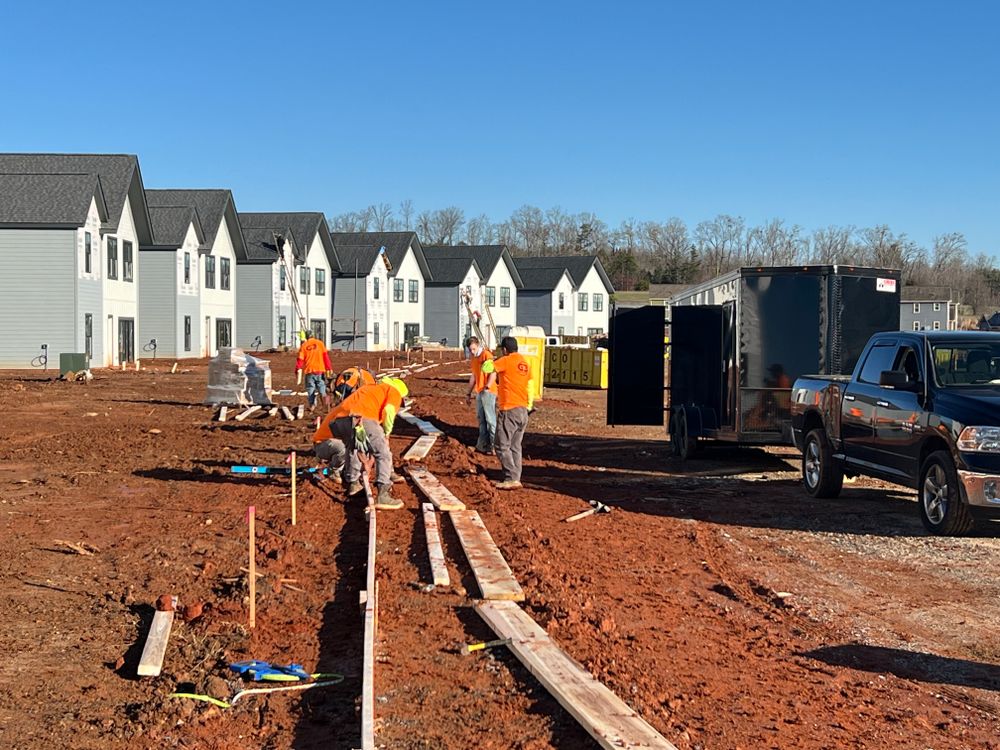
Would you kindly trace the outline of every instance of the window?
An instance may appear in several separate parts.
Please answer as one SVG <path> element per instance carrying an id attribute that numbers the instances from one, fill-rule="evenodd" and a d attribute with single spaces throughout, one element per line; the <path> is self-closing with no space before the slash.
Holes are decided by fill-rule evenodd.
<path id="1" fill-rule="evenodd" d="M 415 303 L 419 301 L 419 284 L 418 280 L 412 279 L 408 281 L 409 289 L 409 302 Z"/>
<path id="2" fill-rule="evenodd" d="M 598 312 L 603 311 L 603 294 L 599 293 L 593 293 L 593 311 Z M 602 330 L 597 332 L 604 332 Z"/>
<path id="3" fill-rule="evenodd" d="M 220 318 L 216 320 L 216 347 L 232 347 L 232 320 Z"/>
<path id="4" fill-rule="evenodd" d="M 920 302 L 916 302 L 912 304 L 913 313 L 917 314 L 920 313 Z"/>
<path id="5" fill-rule="evenodd" d="M 921 330 L 921 326 L 919 321 L 914 321 L 912 325 L 913 325 L 913 330 L 915 331 L 919 331 Z"/>
<path id="6" fill-rule="evenodd" d="M 404 290 L 403 279 L 393 279 L 393 301 L 398 302 L 404 302 Z"/>
<path id="7" fill-rule="evenodd" d="M 933 324 L 933 330 L 940 330 L 940 321 L 934 321 Z"/>
<path id="8" fill-rule="evenodd" d="M 558 295 L 558 310 L 565 310 L 565 294 L 561 292 Z"/>
<path id="9" fill-rule="evenodd" d="M 220 288 L 223 290 L 230 290 L 231 286 L 231 262 L 229 258 L 220 258 Z"/>
<path id="10" fill-rule="evenodd" d="M 125 240 L 123 242 L 123 280 L 127 282 L 132 282 L 134 278 L 133 265 L 133 242 Z"/>
<path id="11" fill-rule="evenodd" d="M 109 279 L 118 279 L 118 262 L 117 239 L 113 237 L 108 237 L 107 243 L 108 245 L 108 255 L 107 260 L 108 266 L 107 275 Z"/>
<path id="12" fill-rule="evenodd" d="M 603 328 L 595 327 L 597 328 L 588 328 L 588 335 L 591 336 L 596 335 L 603 334 Z"/>
<path id="13" fill-rule="evenodd" d="M 486 304 L 489 306 L 495 306 L 495 300 L 496 290 L 495 286 L 486 286 Z"/>
<path id="14" fill-rule="evenodd" d="M 578 311 L 588 311 L 588 297 L 587 293 L 578 293 Z"/>
<path id="15" fill-rule="evenodd" d="M 936 312 L 940 312 L 941 310 L 941 303 L 937 302 L 933 302 L 933 311 Z"/>
<path id="16" fill-rule="evenodd" d="M 184 257 L 184 284 L 190 284 L 191 280 L 191 256 L 189 252 L 185 252 Z"/>
<path id="17" fill-rule="evenodd" d="M 466 298 L 470 300 L 471 300 L 472 294 L 472 289 L 471 285 L 467 285 L 465 286 L 465 290 Z"/>
<path id="18" fill-rule="evenodd" d="M 285 291 L 287 282 L 286 283 L 286 278 L 287 274 L 286 267 L 283 265 L 279 267 L 279 287 L 281 291 Z"/>
<path id="19" fill-rule="evenodd" d="M 215 257 L 211 255 L 207 255 L 205 258 L 205 288 L 211 289 L 215 288 L 216 261 Z"/>
<path id="20" fill-rule="evenodd" d="M 315 269 L 315 291 L 316 295 L 323 296 L 325 295 L 326 278 L 325 273 L 325 269 Z"/>
<path id="21" fill-rule="evenodd" d="M 287 316 L 279 316 L 278 323 L 278 342 L 280 346 L 286 345 L 287 329 Z"/>
<path id="22" fill-rule="evenodd" d="M 861 382 L 873 384 L 878 384 L 880 379 L 881 372 L 893 369 L 893 363 L 896 352 L 896 346 L 891 344 L 874 346 L 867 357 L 859 378 Z"/>
<path id="23" fill-rule="evenodd" d="M 510 287 L 500 287 L 500 308 L 510 308 Z"/>
<path id="24" fill-rule="evenodd" d="M 314 337 L 325 343 L 327 340 L 327 323 L 325 319 L 310 319 L 309 323 L 310 329 Z"/>
<path id="25" fill-rule="evenodd" d="M 309 294 L 311 283 L 310 270 L 308 267 L 302 266 L 300 269 L 300 294 Z"/>
<path id="26" fill-rule="evenodd" d="M 380 279 L 376 276 L 373 280 L 373 299 L 378 300 L 380 296 Z"/>
<path id="27" fill-rule="evenodd" d="M 192 320 L 191 316 L 184 316 L 184 351 L 187 352 L 191 351 L 192 329 Z"/>
<path id="28" fill-rule="evenodd" d="M 84 244 L 84 256 L 85 273 L 90 274 L 92 271 L 92 238 L 91 233 L 85 231 Z"/>
<path id="29" fill-rule="evenodd" d="M 84 334 L 85 340 L 85 353 L 88 361 L 93 357 L 93 315 L 88 312 L 85 316 Z"/>
<path id="30" fill-rule="evenodd" d="M 373 323 L 373 344 L 378 345 L 380 341 L 380 327 L 378 322 Z"/>

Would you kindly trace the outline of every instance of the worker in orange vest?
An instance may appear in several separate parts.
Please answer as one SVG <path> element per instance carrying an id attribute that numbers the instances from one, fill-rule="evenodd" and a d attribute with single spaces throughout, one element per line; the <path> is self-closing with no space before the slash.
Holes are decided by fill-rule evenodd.
<path id="1" fill-rule="evenodd" d="M 492 353 L 481 343 L 476 336 L 468 338 L 468 346 L 470 353 L 471 372 L 468 384 L 469 388 L 465 401 L 470 405 L 475 398 L 479 434 L 476 448 L 480 453 L 489 454 L 493 453 L 497 419 L 496 407 L 497 393 L 496 384 L 488 385 L 488 374 L 483 372 L 482 367 L 485 362 L 493 359 Z"/>
<path id="2" fill-rule="evenodd" d="M 301 345 L 299 349 L 296 364 L 296 377 L 298 381 L 298 372 L 303 371 L 305 375 L 305 383 L 310 410 L 314 411 L 316 395 L 321 396 L 326 408 L 330 409 L 330 400 L 327 394 L 325 377 L 332 377 L 332 367 L 327 348 L 323 342 L 317 338 L 310 332 L 308 337 Z"/>
<path id="3" fill-rule="evenodd" d="M 488 376 L 487 387 L 496 384 L 498 397 L 498 415 L 496 431 L 496 450 L 503 469 L 503 479 L 495 484 L 498 489 L 507 490 L 520 488 L 522 468 L 522 442 L 524 433 L 528 424 L 529 412 L 533 410 L 533 385 L 530 362 L 518 352 L 518 344 L 515 338 L 508 336 L 501 340 L 501 357 L 483 362 L 482 369 Z"/>
<path id="4" fill-rule="evenodd" d="M 344 469 L 344 478 L 348 484 L 347 494 L 352 497 L 362 492 L 361 475 L 362 465 L 359 451 L 371 456 L 375 461 L 377 494 L 375 508 L 385 510 L 403 508 L 403 502 L 391 496 L 391 483 L 404 480 L 394 473 L 391 450 L 387 439 L 393 428 L 396 416 L 409 390 L 401 379 L 383 378 L 378 384 L 360 388 L 331 410 L 321 422 L 313 437 L 314 453 L 319 459 L 327 461 L 335 472 Z"/>
<path id="5" fill-rule="evenodd" d="M 376 384 L 375 376 L 369 371 L 359 366 L 357 367 L 350 367 L 339 373 L 333 385 L 334 399 L 337 401 L 341 401 L 351 395 L 354 391 L 363 386 Z"/>

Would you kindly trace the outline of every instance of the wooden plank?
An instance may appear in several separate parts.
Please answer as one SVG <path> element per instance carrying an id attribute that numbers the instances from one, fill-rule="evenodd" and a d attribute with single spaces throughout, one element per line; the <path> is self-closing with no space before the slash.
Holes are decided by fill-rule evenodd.
<path id="1" fill-rule="evenodd" d="M 218 422 L 225 422 L 228 414 L 228 405 L 223 405 L 220 409 L 218 417 Z"/>
<path id="2" fill-rule="evenodd" d="M 263 408 L 259 405 L 253 405 L 244 411 L 236 417 L 236 421 L 242 421 L 261 410 Z"/>
<path id="3" fill-rule="evenodd" d="M 482 593 L 482 598 L 489 600 L 504 600 L 523 601 L 525 596 L 507 563 L 476 510 L 450 511 L 450 517 Z"/>
<path id="4" fill-rule="evenodd" d="M 295 418 L 287 406 L 281 406 L 280 408 L 281 412 L 285 419 L 292 422 Z"/>
<path id="5" fill-rule="evenodd" d="M 372 508 L 368 508 L 368 554 L 366 566 L 366 590 L 364 594 L 364 613 L 363 617 L 364 627 L 361 714 L 361 742 L 362 750 L 375 750 L 374 727 L 375 692 L 374 687 L 375 642 L 377 627 L 377 584 L 375 578 L 376 536 L 376 511 Z"/>
<path id="6" fill-rule="evenodd" d="M 456 497 L 432 474 L 423 467 L 409 465 L 406 469 L 407 473 L 419 489 L 434 505 L 438 509 L 444 511 L 464 510 L 466 507 L 464 503 Z"/>
<path id="7" fill-rule="evenodd" d="M 443 435 L 444 433 L 431 423 L 418 417 L 407 411 L 402 411 L 397 416 L 407 422 L 417 427 L 420 431 L 426 435 Z"/>
<path id="8" fill-rule="evenodd" d="M 411 446 L 402 457 L 404 461 L 414 461 L 424 459 L 437 441 L 437 435 L 422 435 Z"/>
<path id="9" fill-rule="evenodd" d="M 300 419 L 304 418 L 304 412 L 305 408 L 303 404 L 299 404 L 296 411 L 296 419 Z"/>
<path id="10" fill-rule="evenodd" d="M 277 408 L 276 406 L 269 409 L 268 414 L 269 417 L 273 417 L 277 415 L 278 411 L 278 406 Z"/>
<path id="11" fill-rule="evenodd" d="M 432 574 L 432 581 L 435 586 L 450 586 L 449 574 L 445 562 L 445 558 L 440 538 L 435 510 L 433 505 L 425 502 L 422 506 L 422 510 L 429 557 Z"/>
<path id="12" fill-rule="evenodd" d="M 137 670 L 138 676 L 156 676 L 160 675 L 174 616 L 174 611 L 156 611 L 151 624 Z"/>
<path id="13" fill-rule="evenodd" d="M 508 646 L 518 659 L 599 744 L 607 750 L 678 750 L 609 689 L 564 652 L 532 618 L 513 602 L 477 602 L 475 609 L 499 637 L 512 639 Z"/>

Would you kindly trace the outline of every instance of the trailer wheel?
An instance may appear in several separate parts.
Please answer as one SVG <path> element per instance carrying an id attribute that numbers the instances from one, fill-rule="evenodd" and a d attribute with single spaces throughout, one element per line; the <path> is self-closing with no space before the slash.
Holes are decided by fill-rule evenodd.
<path id="1" fill-rule="evenodd" d="M 971 531 L 974 525 L 974 520 L 967 506 L 963 501 L 957 473 L 948 451 L 942 450 L 930 454 L 922 465 L 918 490 L 918 496 L 921 518 L 926 529 L 934 535 L 957 536 L 966 534 Z"/>
<path id="2" fill-rule="evenodd" d="M 692 459 L 698 451 L 698 437 L 690 435 L 687 412 L 683 407 L 672 413 L 671 422 L 671 446 L 673 454 L 684 460 Z"/>
<path id="3" fill-rule="evenodd" d="M 827 435 L 823 429 L 817 428 L 808 433 L 803 449 L 802 474 L 804 487 L 809 495 L 818 498 L 835 498 L 841 493 L 844 476 L 843 470 L 834 457 Z"/>

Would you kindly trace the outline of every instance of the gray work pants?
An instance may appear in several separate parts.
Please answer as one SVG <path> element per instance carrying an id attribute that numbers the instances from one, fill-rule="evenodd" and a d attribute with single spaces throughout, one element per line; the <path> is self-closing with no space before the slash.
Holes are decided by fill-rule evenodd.
<path id="1" fill-rule="evenodd" d="M 520 481 L 522 469 L 522 439 L 528 423 L 528 410 L 523 406 L 499 412 L 496 430 L 496 442 L 497 454 L 503 468 L 503 481 Z"/>
<path id="2" fill-rule="evenodd" d="M 392 463 L 392 456 L 388 441 L 380 424 L 370 419 L 363 419 L 362 424 L 368 436 L 368 441 L 376 463 L 376 471 L 375 484 L 380 487 L 391 485 Z M 347 482 L 359 482 L 361 474 L 361 463 L 357 456 L 354 435 L 353 418 L 348 416 L 335 419 L 330 426 L 333 436 L 344 443 L 347 452 L 345 478 Z"/>

